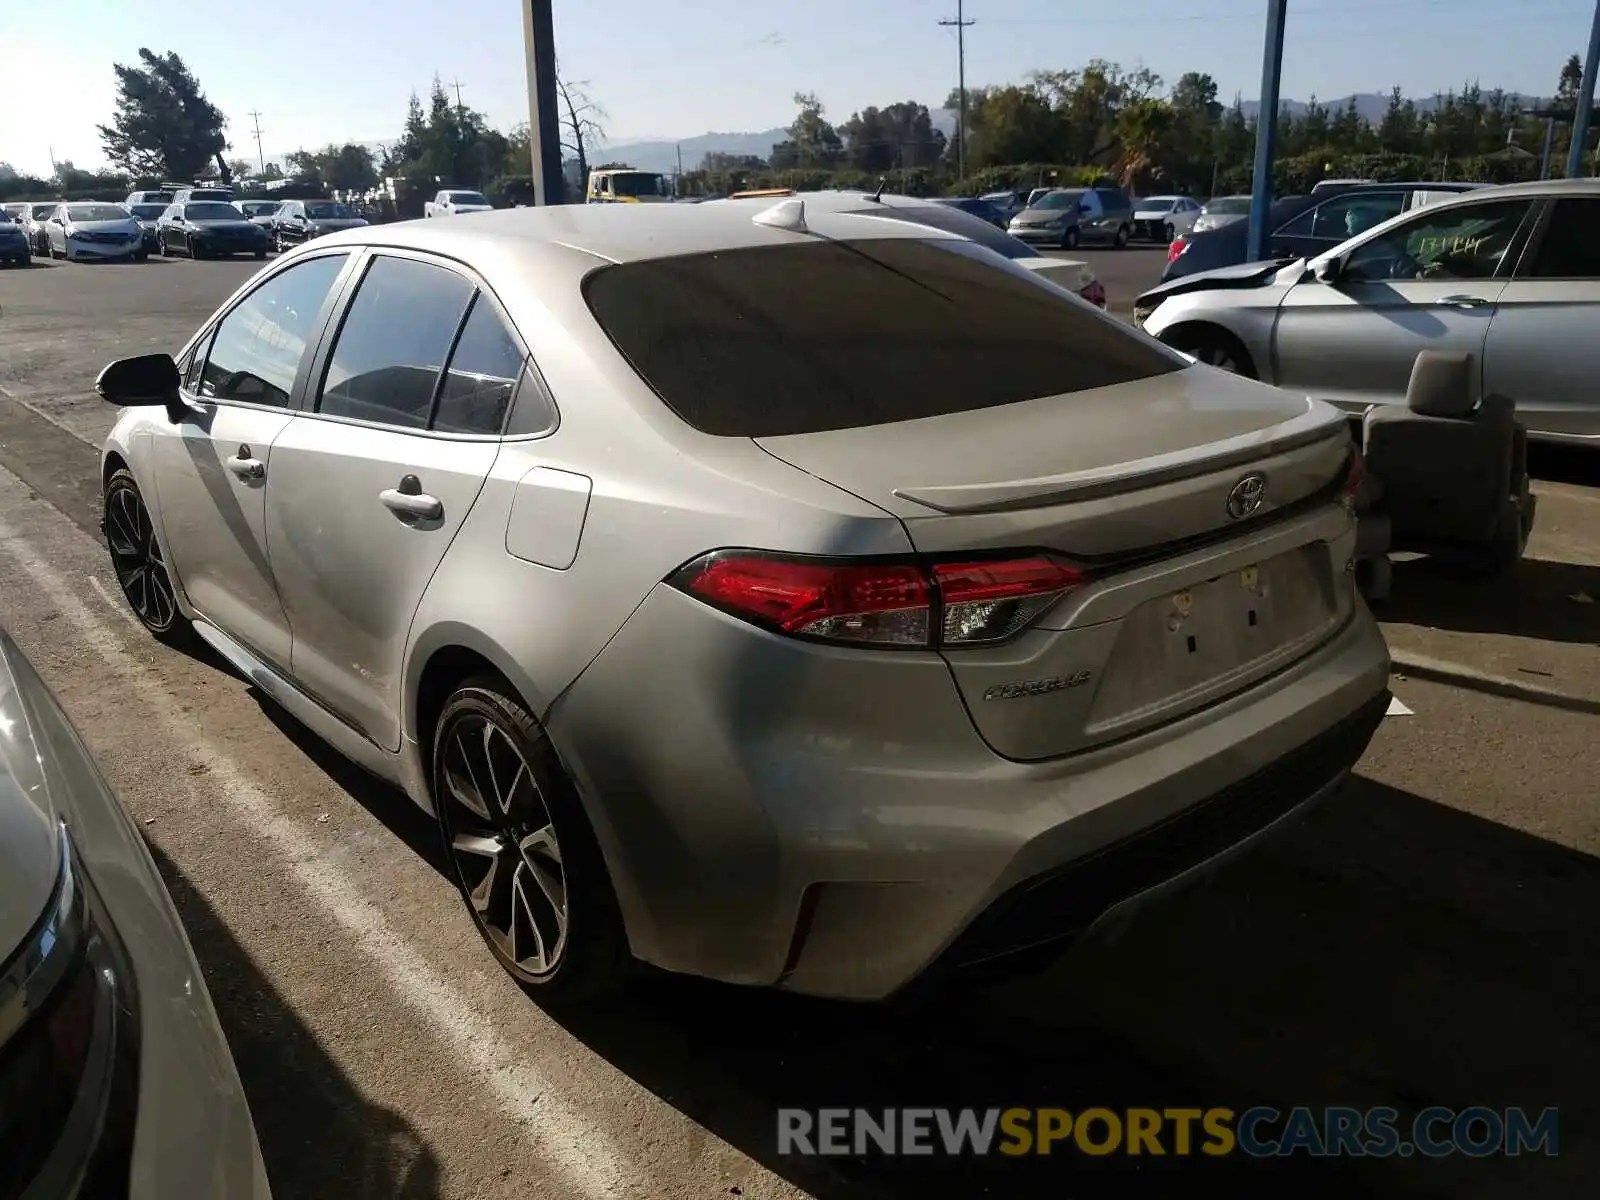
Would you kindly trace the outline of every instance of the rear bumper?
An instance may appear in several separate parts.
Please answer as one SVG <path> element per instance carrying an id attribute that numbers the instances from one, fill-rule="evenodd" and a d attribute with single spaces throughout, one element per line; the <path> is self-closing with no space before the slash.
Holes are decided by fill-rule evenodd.
<path id="1" fill-rule="evenodd" d="M 1323 794 L 1361 757 L 1387 694 L 1388 651 L 1365 606 L 1330 640 L 1289 668 L 1227 699 L 1145 734 L 1067 758 L 1025 764 L 998 758 L 979 738 L 944 664 L 931 656 L 834 650 L 773 637 L 659 587 L 547 716 L 550 734 L 578 782 L 607 858 L 635 955 L 668 970 L 842 998 L 876 1000 L 897 991 L 932 965 L 962 964 L 1079 932 L 1108 910 L 1252 837 L 1301 803 Z"/>

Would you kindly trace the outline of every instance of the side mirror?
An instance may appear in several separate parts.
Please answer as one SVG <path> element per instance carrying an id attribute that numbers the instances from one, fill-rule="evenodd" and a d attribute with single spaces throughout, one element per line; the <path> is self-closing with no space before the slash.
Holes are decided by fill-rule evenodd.
<path id="1" fill-rule="evenodd" d="M 1323 283 L 1331 285 L 1337 283 L 1341 276 L 1342 270 L 1342 261 L 1337 258 L 1330 258 L 1319 261 L 1314 270 L 1314 275 L 1316 279 Z"/>
<path id="2" fill-rule="evenodd" d="M 116 360 L 105 367 L 97 378 L 95 386 L 97 393 L 107 402 L 118 407 L 163 406 L 175 423 L 179 420 L 186 409 L 179 394 L 180 378 L 176 364 L 169 354 L 155 353 Z"/>

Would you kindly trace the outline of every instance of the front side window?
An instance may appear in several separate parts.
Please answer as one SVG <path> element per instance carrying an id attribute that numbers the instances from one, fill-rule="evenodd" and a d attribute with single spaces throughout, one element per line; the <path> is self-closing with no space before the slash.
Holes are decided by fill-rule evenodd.
<path id="1" fill-rule="evenodd" d="M 273 276 L 242 301 L 219 324 L 201 376 L 200 395 L 208 399 L 238 401 L 279 407 L 287 405 L 306 346 L 317 330 L 317 318 L 346 261 L 346 255 L 325 255 L 301 262 Z"/>
<path id="2" fill-rule="evenodd" d="M 1532 204 L 1530 199 L 1516 199 L 1455 207 L 1427 212 L 1354 249 L 1345 264 L 1343 276 L 1349 281 L 1474 280 L 1494 278 Z"/>
<path id="3" fill-rule="evenodd" d="M 958 240 L 883 239 L 765 247 L 628 262 L 600 268 L 585 279 L 584 296 L 597 322 L 639 375 L 675 414 L 701 432 L 722 436 L 765 437 L 862 427 L 969 411 L 1126 383 L 1185 369 L 1188 361 L 1126 329 L 992 253 Z"/>
<path id="4" fill-rule="evenodd" d="M 440 392 L 432 428 L 446 433 L 496 434 L 502 427 L 525 360 L 522 349 L 487 298 L 479 294 L 455 347 Z"/>
<path id="5" fill-rule="evenodd" d="M 1600 197 L 1562 198 L 1556 201 L 1537 254 L 1529 270 L 1523 273 L 1524 277 L 1539 279 L 1600 279 L 1600 204 Z"/>
<path id="6" fill-rule="evenodd" d="M 369 267 L 341 324 L 323 380 L 318 409 L 319 413 L 416 429 L 426 428 L 440 375 L 474 292 L 473 285 L 453 270 L 412 259 L 379 255 Z"/>
<path id="7" fill-rule="evenodd" d="M 1362 192 L 1341 196 L 1327 201 L 1302 213 L 1276 231 L 1280 237 L 1307 237 L 1337 242 L 1353 237 L 1400 213 L 1404 209 L 1405 195 L 1400 192 Z"/>

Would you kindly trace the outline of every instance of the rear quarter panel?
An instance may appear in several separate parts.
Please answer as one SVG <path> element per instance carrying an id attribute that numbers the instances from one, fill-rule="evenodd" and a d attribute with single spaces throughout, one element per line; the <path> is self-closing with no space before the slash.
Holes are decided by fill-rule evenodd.
<path id="1" fill-rule="evenodd" d="M 477 263 L 532 353 L 560 415 L 554 433 L 505 441 L 471 515 L 438 569 L 415 617 L 407 657 L 407 735 L 416 740 L 416 691 L 429 657 L 448 645 L 466 645 L 501 665 L 536 717 L 541 715 L 597 655 L 656 584 L 685 562 L 711 549 L 737 546 L 833 554 L 903 554 L 911 548 L 900 523 L 875 506 L 778 461 L 749 439 L 703 436 L 682 422 L 645 386 L 595 323 L 578 289 L 582 276 L 602 262 L 579 251 L 553 246 L 539 272 Z M 574 486 L 587 479 L 590 489 L 569 552 L 530 562 L 527 533 L 544 512 L 570 527 L 573 510 L 571 489 L 547 487 L 551 472 L 562 472 Z"/>

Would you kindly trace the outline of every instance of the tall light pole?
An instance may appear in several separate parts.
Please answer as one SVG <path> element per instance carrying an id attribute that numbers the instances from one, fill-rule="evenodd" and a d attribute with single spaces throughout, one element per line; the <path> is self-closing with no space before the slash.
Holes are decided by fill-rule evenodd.
<path id="1" fill-rule="evenodd" d="M 1597 0 L 1586 60 L 1579 89 L 1572 127 L 1572 140 L 1569 152 L 1566 174 L 1567 178 L 1578 178 L 1582 172 L 1582 158 L 1591 119 L 1596 87 L 1596 74 L 1600 67 L 1600 0 Z"/>
<path id="2" fill-rule="evenodd" d="M 521 0 L 524 8 L 524 25 L 530 112 L 529 125 L 532 173 L 536 205 L 562 204 L 564 198 L 553 25 L 552 0 Z"/>
<path id="3" fill-rule="evenodd" d="M 1267 0 L 1267 17 L 1262 78 L 1256 134 L 1256 148 L 1247 240 L 1247 261 L 1260 261 L 1263 256 L 1266 224 L 1271 204 L 1278 113 L 1280 102 L 1280 84 L 1287 0 Z"/>
<path id="4" fill-rule="evenodd" d="M 967 101 L 964 78 L 964 30 L 977 22 L 964 18 L 964 0 L 957 0 L 957 16 L 954 20 L 944 19 L 937 23 L 943 27 L 954 27 L 957 33 L 958 47 L 958 172 L 963 180 L 966 176 Z"/>

